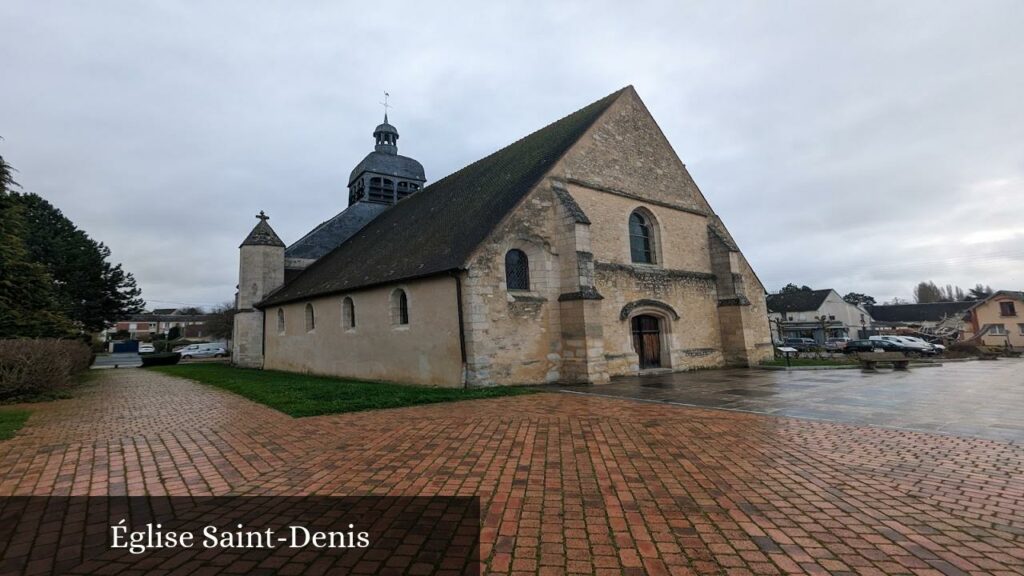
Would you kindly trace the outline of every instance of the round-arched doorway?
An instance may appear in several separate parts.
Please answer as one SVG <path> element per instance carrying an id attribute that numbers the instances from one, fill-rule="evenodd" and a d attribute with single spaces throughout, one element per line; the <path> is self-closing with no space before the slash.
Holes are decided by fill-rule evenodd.
<path id="1" fill-rule="evenodd" d="M 639 358 L 639 366 L 641 370 L 662 367 L 662 332 L 660 324 L 660 320 L 657 316 L 642 314 L 632 317 L 631 324 L 633 346 Z"/>

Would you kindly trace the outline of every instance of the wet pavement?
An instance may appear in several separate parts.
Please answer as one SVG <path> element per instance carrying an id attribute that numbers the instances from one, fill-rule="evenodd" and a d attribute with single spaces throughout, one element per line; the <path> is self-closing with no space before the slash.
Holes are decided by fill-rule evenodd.
<path id="1" fill-rule="evenodd" d="M 32 415 L 12 439 L 0 441 L 0 500 L 9 495 L 210 495 L 477 496 L 480 500 L 480 573 L 510 576 L 557 574 L 724 574 L 995 575 L 1024 574 L 1024 444 L 965 437 L 561 393 L 537 394 L 296 419 L 228 392 L 149 370 L 104 370 L 65 400 L 28 405 Z M 280 564 L 271 556 L 259 564 L 225 554 L 180 564 L 144 554 L 117 563 L 87 562 L 69 570 L 86 552 L 80 532 L 65 529 L 87 515 L 68 515 L 62 529 L 16 530 L 17 543 L 0 549 L 0 573 L 31 566 L 24 573 L 327 574 L 331 560 L 306 550 Z M 770 391 L 752 384 L 766 377 L 833 378 L 839 373 L 772 373 L 711 371 L 687 375 L 718 381 L 723 390 Z M 915 371 L 921 376 L 958 375 L 971 381 L 1011 378 L 1024 364 L 1000 363 Z M 356 571 L 339 555 L 337 572 L 369 574 L 382 572 L 383 560 L 367 558 Z M 387 558 L 387 567 L 406 574 L 412 552 Z"/>
<path id="2" fill-rule="evenodd" d="M 913 367 L 908 372 L 865 372 L 858 369 L 791 371 L 774 371 L 758 369 L 728 369 L 617 378 L 607 385 L 556 386 L 557 390 L 691 406 L 942 433 L 1000 440 L 1024 441 L 1024 359 L 1002 359 L 995 361 L 948 362 L 940 366 Z"/>

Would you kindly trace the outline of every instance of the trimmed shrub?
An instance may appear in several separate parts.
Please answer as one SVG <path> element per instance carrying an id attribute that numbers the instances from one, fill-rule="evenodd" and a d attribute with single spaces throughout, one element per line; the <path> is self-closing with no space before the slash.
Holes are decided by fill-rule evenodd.
<path id="1" fill-rule="evenodd" d="M 90 367 L 93 357 L 90 347 L 80 340 L 35 339 L 0 340 L 0 402 L 7 402 L 57 397 L 76 382 L 76 376 Z"/>

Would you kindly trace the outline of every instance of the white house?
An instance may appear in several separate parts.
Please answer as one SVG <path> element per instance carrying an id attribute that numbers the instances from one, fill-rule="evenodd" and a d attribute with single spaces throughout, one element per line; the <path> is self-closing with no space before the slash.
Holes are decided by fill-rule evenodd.
<path id="1" fill-rule="evenodd" d="M 806 290 L 768 295 L 767 304 L 773 336 L 777 341 L 787 338 L 803 337 L 812 338 L 822 344 L 826 339 L 843 337 L 858 338 L 861 330 L 871 329 L 873 321 L 871 315 L 862 307 L 845 302 L 835 289 L 824 289 L 820 290 Z"/>

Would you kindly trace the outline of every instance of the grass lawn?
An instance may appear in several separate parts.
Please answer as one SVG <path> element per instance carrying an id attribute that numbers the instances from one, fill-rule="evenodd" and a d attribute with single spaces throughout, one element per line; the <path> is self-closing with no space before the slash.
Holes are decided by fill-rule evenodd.
<path id="1" fill-rule="evenodd" d="M 790 366 L 829 366 L 852 365 L 857 363 L 854 360 L 846 358 L 834 359 L 797 358 L 796 358 L 790 358 Z M 785 359 L 775 359 L 770 361 L 762 362 L 762 365 L 769 366 L 787 366 Z"/>
<path id="2" fill-rule="evenodd" d="M 30 411 L 26 410 L 4 409 L 0 411 L 0 440 L 5 440 L 13 437 L 18 430 L 24 425 L 30 415 Z"/>
<path id="3" fill-rule="evenodd" d="M 519 387 L 500 387 L 477 389 L 432 388 L 388 383 L 358 381 L 283 372 L 238 368 L 219 363 L 208 363 L 150 367 L 145 369 L 193 380 L 227 390 L 271 407 L 294 417 L 301 417 L 399 407 L 434 403 L 537 393 L 535 389 Z"/>

